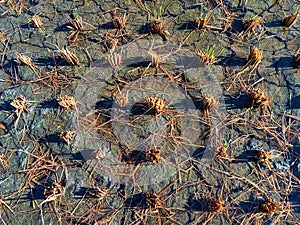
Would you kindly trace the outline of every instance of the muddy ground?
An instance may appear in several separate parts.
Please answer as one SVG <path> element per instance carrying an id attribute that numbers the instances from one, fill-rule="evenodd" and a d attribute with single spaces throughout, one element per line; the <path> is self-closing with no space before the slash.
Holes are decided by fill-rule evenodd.
<path id="1" fill-rule="evenodd" d="M 298 13 L 300 2 L 295 0 L 283 1 L 174 1 L 91 1 L 25 1 L 7 0 L 0 3 L 0 48 L 1 52 L 0 89 L 0 192 L 0 224 L 255 224 L 298 224 L 300 209 L 299 117 L 300 113 L 299 50 L 300 46 Z M 69 107 L 59 104 L 57 99 L 62 96 L 74 97 L 75 103 Z M 255 98 L 253 94 L 262 89 L 264 95 Z M 67 49 L 76 55 L 61 55 Z M 256 48 L 262 57 L 250 53 Z M 282 19 L 292 16 L 288 21 Z"/>

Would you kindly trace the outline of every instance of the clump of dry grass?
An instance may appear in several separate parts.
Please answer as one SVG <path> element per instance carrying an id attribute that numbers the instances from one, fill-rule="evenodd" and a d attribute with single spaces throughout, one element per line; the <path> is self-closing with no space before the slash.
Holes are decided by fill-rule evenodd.
<path id="1" fill-rule="evenodd" d="M 268 107 L 268 106 L 273 100 L 274 99 L 266 96 L 265 97 L 264 91 L 259 88 L 255 89 L 253 89 L 250 93 L 250 98 L 252 107 L 257 108 L 264 108 Z"/>
<path id="2" fill-rule="evenodd" d="M 15 108 L 15 111 L 17 118 L 14 124 L 14 127 L 16 130 L 20 119 L 23 112 L 28 112 L 28 100 L 23 96 L 18 96 L 18 97 L 12 100 L 11 105 L 12 106 Z"/>
<path id="3" fill-rule="evenodd" d="M 39 28 L 43 28 L 44 26 L 40 16 L 38 15 L 34 15 L 31 19 L 31 21 L 30 21 L 33 25 L 34 27 Z"/>
<path id="4" fill-rule="evenodd" d="M 8 169 L 9 165 L 9 159 L 5 154 L 1 153 L 0 154 L 0 164 L 6 171 Z"/>
<path id="5" fill-rule="evenodd" d="M 69 110 L 74 109 L 76 105 L 75 100 L 73 96 L 63 95 L 65 96 L 61 96 L 57 98 L 57 101 L 59 105 L 67 110 Z"/>
<path id="6" fill-rule="evenodd" d="M 281 26 L 288 27 L 289 27 L 293 26 L 296 22 L 300 14 L 300 12 L 299 10 L 296 14 L 292 15 L 286 17 L 281 20 Z"/>
<path id="7" fill-rule="evenodd" d="M 79 16 L 70 22 L 70 26 L 68 26 L 71 30 L 71 31 L 67 38 L 71 41 L 74 42 L 78 41 L 78 37 L 79 35 L 84 33 L 85 32 L 84 29 L 85 28 L 84 26 L 82 17 Z"/>
<path id="8" fill-rule="evenodd" d="M 260 204 L 259 207 L 258 211 L 264 213 L 271 214 L 271 215 L 277 212 L 281 209 L 281 206 L 274 200 L 270 198 L 268 198 L 268 199 Z"/>
<path id="9" fill-rule="evenodd" d="M 69 131 L 61 132 L 59 136 L 59 137 L 63 142 L 69 146 L 73 140 L 75 136 L 76 132 L 77 131 L 71 130 L 67 130 Z"/>
<path id="10" fill-rule="evenodd" d="M 211 15 L 206 15 L 205 17 L 201 16 L 200 16 L 194 20 L 194 25 L 197 29 L 202 30 L 206 28 L 208 24 L 211 17 Z"/>
<path id="11" fill-rule="evenodd" d="M 25 65 L 29 67 L 36 75 L 38 75 L 35 69 L 37 68 L 36 64 L 35 66 L 31 58 L 28 56 L 24 54 L 17 54 L 17 62 L 23 65 Z"/>
<path id="12" fill-rule="evenodd" d="M 73 53 L 65 47 L 61 49 L 58 49 L 58 50 L 60 54 L 68 64 L 74 66 L 74 65 L 79 66 L 81 66 L 81 63 L 80 63 L 78 58 L 76 54 L 74 53 Z"/>

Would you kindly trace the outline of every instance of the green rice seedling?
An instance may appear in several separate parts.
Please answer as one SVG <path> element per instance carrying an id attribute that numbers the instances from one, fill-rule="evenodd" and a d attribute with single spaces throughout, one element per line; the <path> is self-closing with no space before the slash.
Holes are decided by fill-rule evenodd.
<path id="1" fill-rule="evenodd" d="M 215 50 L 216 49 L 212 46 L 207 46 L 207 47 L 204 51 L 200 50 L 195 51 L 196 55 L 207 65 L 214 64 L 218 62 L 218 60 L 216 60 L 216 56 L 217 57 L 221 55 L 222 55 L 225 50 L 223 47 L 216 55 Z"/>
<path id="2" fill-rule="evenodd" d="M 157 34 L 161 35 L 164 39 L 167 39 L 167 35 L 168 37 L 170 34 L 166 29 L 165 31 L 166 24 L 167 26 L 167 21 L 163 21 L 162 16 L 163 10 L 161 6 L 159 9 L 159 11 L 155 10 L 154 11 L 153 13 L 154 17 L 153 21 L 151 22 L 149 26 L 150 32 L 152 34 Z"/>

